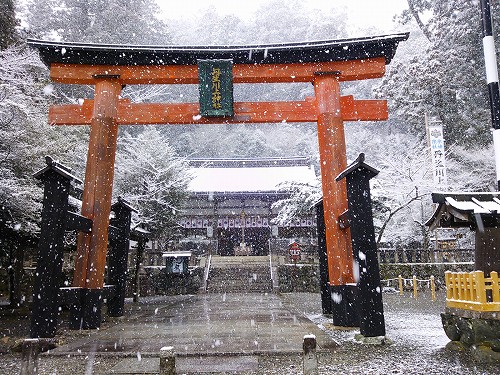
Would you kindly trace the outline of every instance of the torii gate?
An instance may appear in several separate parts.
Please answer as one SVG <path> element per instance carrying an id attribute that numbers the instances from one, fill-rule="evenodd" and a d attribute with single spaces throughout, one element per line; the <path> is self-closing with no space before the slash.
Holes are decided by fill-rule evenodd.
<path id="1" fill-rule="evenodd" d="M 339 216 L 347 210 L 347 197 L 345 180 L 336 183 L 335 179 L 347 166 L 343 121 L 369 121 L 386 120 L 388 116 L 386 100 L 354 100 L 352 96 L 340 96 L 340 82 L 383 77 L 400 41 L 407 40 L 409 33 L 374 37 L 302 43 L 224 47 L 150 47 L 64 43 L 28 40 L 29 45 L 38 49 L 43 61 L 50 69 L 50 76 L 53 81 L 66 84 L 83 84 L 95 86 L 94 100 L 84 100 L 83 105 L 54 105 L 49 110 L 49 123 L 53 125 L 91 125 L 81 214 L 93 221 L 91 234 L 79 233 L 73 286 L 84 288 L 85 308 L 90 318 L 83 317 L 83 328 L 97 328 L 100 323 L 100 297 L 104 282 L 114 166 L 118 129 L 118 125 L 248 123 L 317 122 L 322 181 L 329 277 L 330 286 L 341 286 L 354 282 L 350 232 L 339 227 Z M 119 96 L 124 85 L 143 84 L 199 84 L 198 61 L 216 59 L 232 60 L 232 79 L 234 83 L 277 83 L 310 82 L 314 85 L 315 96 L 301 101 L 275 102 L 237 102 L 233 104 L 234 115 L 230 117 L 201 117 L 199 103 L 133 103 Z"/>

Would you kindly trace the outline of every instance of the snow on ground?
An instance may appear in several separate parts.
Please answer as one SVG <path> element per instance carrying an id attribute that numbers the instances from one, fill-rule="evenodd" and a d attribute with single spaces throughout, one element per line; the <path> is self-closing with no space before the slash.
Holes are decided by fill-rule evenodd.
<path id="1" fill-rule="evenodd" d="M 330 320 L 320 314 L 320 301 L 313 299 L 314 294 L 303 294 L 299 293 L 294 295 L 286 295 L 284 300 L 293 299 L 293 303 L 304 314 L 333 337 L 341 346 L 331 354 L 321 354 L 319 359 L 320 365 L 320 374 L 464 374 L 497 374 L 499 369 L 494 366 L 479 364 L 463 353 L 453 352 L 445 348 L 449 340 L 445 334 L 441 322 L 440 313 L 444 311 L 444 294 L 439 292 L 437 301 L 433 302 L 429 293 L 421 293 L 415 301 L 410 292 L 402 296 L 395 294 L 383 294 L 386 327 L 386 337 L 393 343 L 388 345 L 374 346 L 358 343 L 354 338 L 355 334 L 359 333 L 359 329 L 349 330 L 336 330 L 331 328 Z M 298 371 L 289 373 L 302 374 Z"/>
<path id="2" fill-rule="evenodd" d="M 329 334 L 340 345 L 331 352 L 319 354 L 319 373 L 323 375 L 338 374 L 402 374 L 406 375 L 417 374 L 465 374 L 498 374 L 498 367 L 491 365 L 484 365 L 475 362 L 465 354 L 453 352 L 445 348 L 449 341 L 442 328 L 439 314 L 444 311 L 444 295 L 441 291 L 436 302 L 431 301 L 429 293 L 420 294 L 416 300 L 411 297 L 411 293 L 406 293 L 403 297 L 396 294 L 383 294 L 387 336 L 393 344 L 379 346 L 367 345 L 355 341 L 354 336 L 360 330 L 336 330 L 331 328 L 330 321 L 321 314 L 321 301 L 318 293 L 293 293 L 279 295 L 284 305 L 297 314 L 306 316 Z M 57 375 L 94 374 L 105 374 L 121 359 L 110 357 L 72 358 L 70 362 L 66 357 L 42 357 L 40 364 L 39 375 L 52 375 L 56 366 L 59 370 Z M 259 370 L 251 374 L 302 375 L 301 355 L 282 355 L 280 356 L 259 356 Z M 20 357 L 18 353 L 0 354 L 0 374 L 19 374 Z M 63 336 L 64 341 L 68 342 L 85 334 L 72 331 Z M 28 320 L 24 318 L 19 324 L 28 324 Z"/>

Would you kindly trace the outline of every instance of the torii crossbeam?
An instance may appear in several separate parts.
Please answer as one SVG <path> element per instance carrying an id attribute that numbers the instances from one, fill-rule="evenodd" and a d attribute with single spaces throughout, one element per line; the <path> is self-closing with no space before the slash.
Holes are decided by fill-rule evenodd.
<path id="1" fill-rule="evenodd" d="M 383 77 L 385 67 L 392 59 L 400 42 L 408 39 L 408 33 L 375 37 L 302 43 L 221 47 L 151 47 L 62 43 L 28 40 L 29 45 L 38 49 L 43 60 L 50 69 L 50 78 L 58 83 L 95 85 L 94 100 L 84 100 L 83 105 L 55 105 L 49 109 L 49 123 L 55 125 L 90 125 L 91 129 L 81 214 L 93 221 L 91 234 L 79 234 L 73 286 L 85 288 L 87 297 L 86 311 L 100 310 L 99 297 L 104 281 L 110 208 L 118 125 L 307 122 L 317 122 L 325 218 L 329 276 L 330 285 L 345 285 L 354 282 L 350 233 L 339 226 L 339 216 L 347 210 L 347 197 L 345 181 L 336 182 L 334 178 L 345 169 L 347 164 L 343 121 L 385 121 L 388 117 L 386 100 L 356 100 L 351 96 L 340 96 L 340 82 Z M 198 60 L 228 59 L 232 61 L 232 79 L 234 83 L 276 83 L 309 82 L 314 84 L 315 96 L 302 101 L 280 102 L 248 102 L 234 103 L 234 116 L 215 118 L 201 117 L 199 103 L 133 103 L 119 97 L 123 85 L 146 84 L 199 84 Z M 83 327 L 90 328 L 99 323 L 84 317 Z"/>

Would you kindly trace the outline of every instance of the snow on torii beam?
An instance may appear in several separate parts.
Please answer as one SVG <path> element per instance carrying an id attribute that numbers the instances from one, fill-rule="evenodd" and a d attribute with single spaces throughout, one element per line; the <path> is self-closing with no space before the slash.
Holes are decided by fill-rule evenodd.
<path id="1" fill-rule="evenodd" d="M 221 47 L 167 47 L 103 45 L 49 42 L 28 39 L 29 45 L 38 49 L 43 60 L 50 68 L 50 78 L 56 82 L 70 84 L 94 84 L 96 88 L 94 101 L 85 101 L 83 106 L 54 106 L 50 109 L 49 120 L 51 124 L 91 124 L 91 131 L 82 210 L 82 214 L 94 221 L 91 235 L 80 235 L 74 285 L 94 290 L 102 288 L 107 247 L 107 234 L 117 130 L 118 124 L 177 124 L 317 121 L 322 174 L 329 272 L 331 285 L 344 285 L 353 281 L 351 248 L 349 231 L 339 229 L 338 218 L 347 208 L 345 184 L 335 182 L 335 177 L 347 167 L 343 121 L 387 119 L 387 106 L 384 100 L 355 100 L 351 97 L 341 97 L 339 82 L 383 77 L 387 65 L 394 56 L 398 43 L 409 38 L 406 33 L 375 37 L 302 43 Z M 168 104 L 158 103 L 133 103 L 119 99 L 121 87 L 127 84 L 198 84 L 197 61 L 203 59 L 231 59 L 233 63 L 233 83 L 269 83 L 312 82 L 315 87 L 315 98 L 294 102 L 267 102 L 235 103 L 235 116 L 230 119 L 199 119 L 199 103 Z"/>

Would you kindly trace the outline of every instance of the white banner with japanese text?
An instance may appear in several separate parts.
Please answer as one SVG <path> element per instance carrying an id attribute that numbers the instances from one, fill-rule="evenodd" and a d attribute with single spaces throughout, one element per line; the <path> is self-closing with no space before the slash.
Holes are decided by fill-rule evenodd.
<path id="1" fill-rule="evenodd" d="M 445 157 L 444 137 L 443 132 L 443 128 L 441 124 L 433 124 L 429 126 L 429 139 L 430 143 L 432 164 L 433 174 L 434 183 L 444 188 L 448 187 L 447 186 L 447 179 Z"/>

